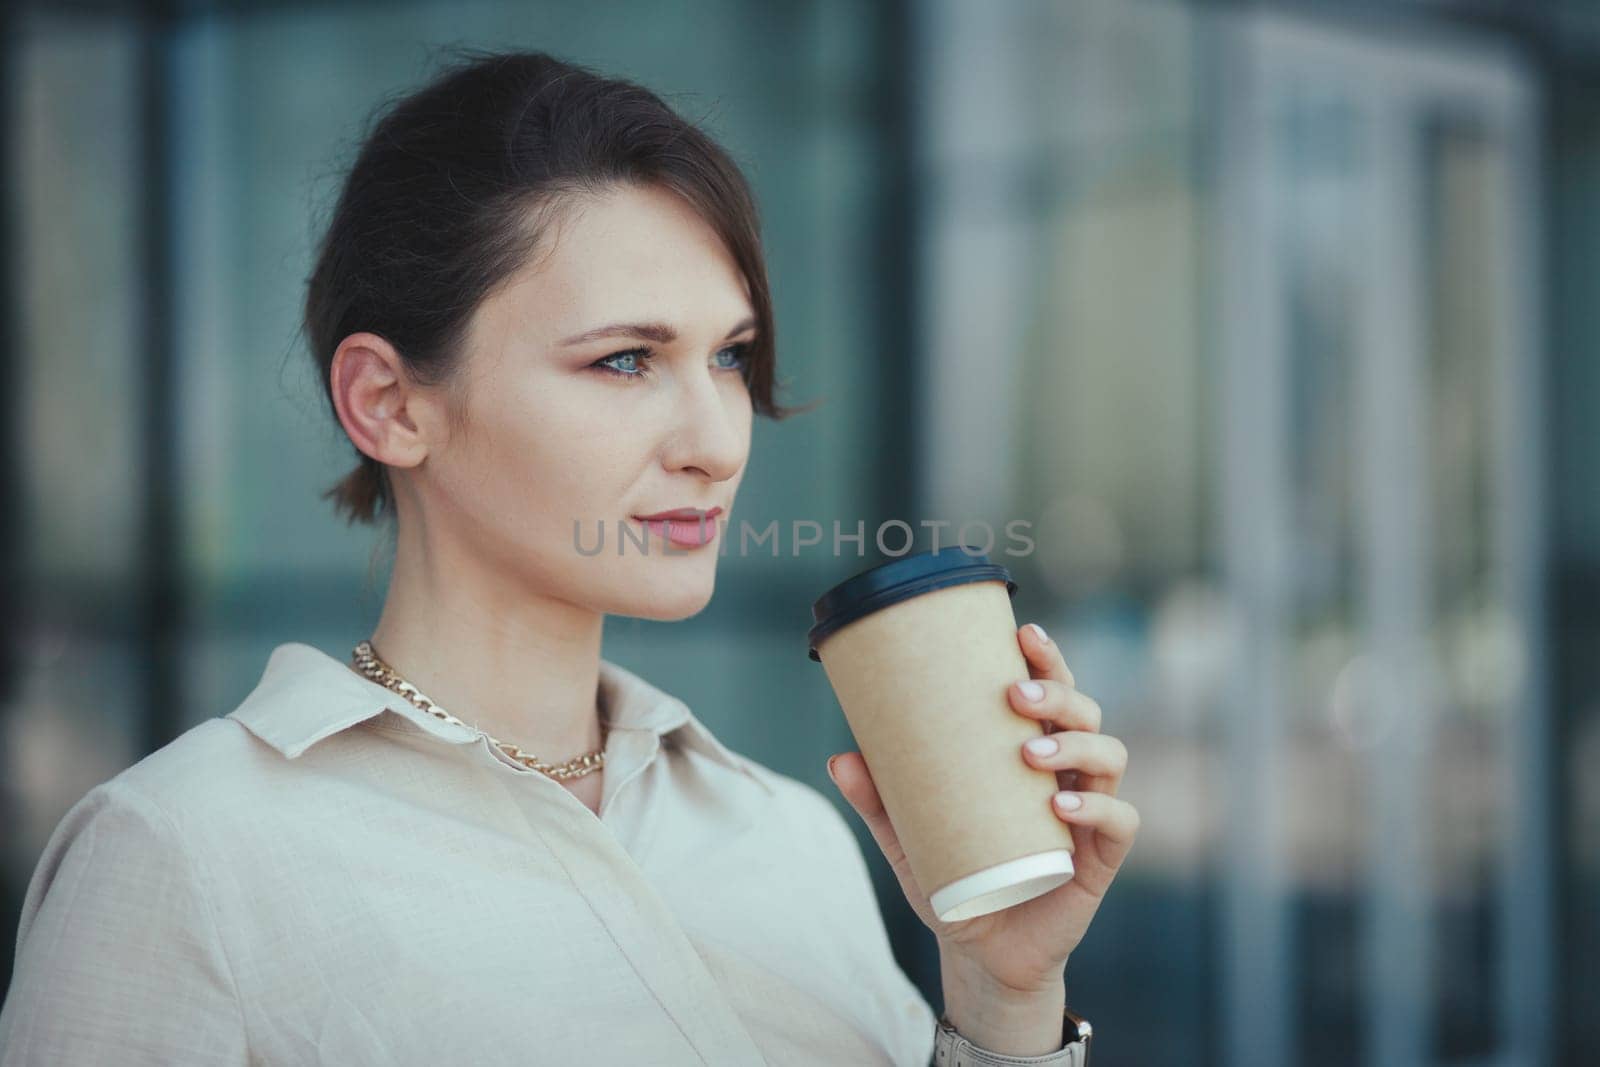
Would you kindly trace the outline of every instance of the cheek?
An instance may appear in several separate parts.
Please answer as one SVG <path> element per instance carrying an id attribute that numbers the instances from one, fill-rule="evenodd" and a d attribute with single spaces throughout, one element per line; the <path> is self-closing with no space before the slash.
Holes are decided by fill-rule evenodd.
<path id="1" fill-rule="evenodd" d="M 588 537 L 603 520 L 608 538 L 628 507 L 628 488 L 636 483 L 646 451 L 638 434 L 596 422 L 576 423 L 559 417 L 541 425 L 524 427 L 511 436 L 496 467 L 508 472 L 506 483 L 518 486 L 524 504 L 518 509 L 527 528 L 553 536 L 564 546 L 572 539 L 574 522 L 581 523 Z"/>
<path id="2" fill-rule="evenodd" d="M 498 537 L 515 541 L 527 547 L 553 539 L 556 533 L 570 540 L 573 509 L 594 490 L 594 454 L 609 434 L 579 432 L 570 412 L 550 403 L 538 403 L 534 394 L 549 396 L 550 390 L 502 388 L 498 393 L 487 387 L 475 398 L 472 420 L 459 446 L 451 449 L 448 476 L 459 505 L 486 518 L 498 531 Z"/>
<path id="3" fill-rule="evenodd" d="M 620 435 L 610 412 L 596 403 L 589 390 L 578 388 L 558 375 L 539 374 L 524 382 L 506 383 L 483 404 L 482 435 L 492 453 L 490 465 L 547 501 L 588 485 L 592 476 L 613 465 L 610 457 L 619 450 Z"/>

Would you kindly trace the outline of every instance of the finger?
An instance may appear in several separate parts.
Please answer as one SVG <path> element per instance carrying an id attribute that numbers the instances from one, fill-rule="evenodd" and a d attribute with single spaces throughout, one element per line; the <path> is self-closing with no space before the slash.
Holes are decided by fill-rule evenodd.
<path id="1" fill-rule="evenodd" d="M 1007 694 L 1012 707 L 1024 715 L 1042 720 L 1060 729 L 1099 732 L 1104 714 L 1097 701 L 1078 690 L 1060 682 L 1048 679 L 1017 681 L 1008 687 Z"/>
<path id="2" fill-rule="evenodd" d="M 1064 821 L 1072 825 L 1092 828 L 1099 837 L 1101 858 L 1113 866 L 1119 864 L 1136 836 L 1142 822 L 1138 810 L 1128 801 L 1102 793 L 1061 791 L 1052 798 L 1051 809 Z M 1080 802 L 1076 808 L 1070 809 L 1063 807 L 1061 798 L 1076 797 Z"/>
<path id="3" fill-rule="evenodd" d="M 1045 630 L 1036 623 L 1030 623 L 1019 629 L 1019 641 L 1034 678 L 1048 678 L 1062 683 L 1070 688 L 1075 686 L 1074 676 L 1067 666 L 1058 647 L 1049 637 Z"/>
<path id="4" fill-rule="evenodd" d="M 908 894 L 914 889 L 915 883 L 910 874 L 909 864 L 863 757 L 858 751 L 837 754 L 829 760 L 829 772 L 837 788 L 862 819 Z"/>
<path id="5" fill-rule="evenodd" d="M 1114 736 L 1073 730 L 1066 730 L 1031 739 L 1022 746 L 1023 757 L 1030 766 L 1053 771 L 1074 770 L 1097 777 L 1120 779 L 1126 770 L 1128 754 L 1124 743 Z"/>

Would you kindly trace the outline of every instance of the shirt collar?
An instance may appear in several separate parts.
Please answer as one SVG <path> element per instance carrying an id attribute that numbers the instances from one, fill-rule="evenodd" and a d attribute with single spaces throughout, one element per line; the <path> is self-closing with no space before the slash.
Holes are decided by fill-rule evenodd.
<path id="1" fill-rule="evenodd" d="M 290 641 L 273 649 L 259 682 L 238 707 L 228 715 L 287 758 L 294 759 L 319 741 L 388 710 L 442 741 L 459 744 L 476 742 L 480 733 L 473 728 L 443 721 L 417 708 L 399 694 L 355 672 L 351 667 L 310 645 Z M 668 737 L 748 776 L 770 794 L 775 791 L 746 758 L 723 745 L 684 703 L 624 667 L 602 657 L 598 665 L 604 720 L 611 729 L 650 731 L 663 739 Z"/>

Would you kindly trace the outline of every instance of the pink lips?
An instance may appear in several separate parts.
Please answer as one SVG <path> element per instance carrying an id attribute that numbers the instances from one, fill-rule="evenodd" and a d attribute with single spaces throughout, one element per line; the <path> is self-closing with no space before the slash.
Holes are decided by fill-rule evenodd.
<path id="1" fill-rule="evenodd" d="M 676 546 L 686 548 L 700 547 L 710 543 L 718 535 L 718 526 L 715 520 L 723 512 L 719 506 L 703 513 L 690 509 L 681 509 L 661 513 L 657 516 L 635 517 L 647 525 L 654 534 L 667 540 Z"/>

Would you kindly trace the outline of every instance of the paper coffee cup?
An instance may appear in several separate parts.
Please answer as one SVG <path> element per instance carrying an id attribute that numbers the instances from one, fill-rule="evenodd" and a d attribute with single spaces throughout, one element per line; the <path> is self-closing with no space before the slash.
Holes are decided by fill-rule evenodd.
<path id="1" fill-rule="evenodd" d="M 959 546 L 904 556 L 855 575 L 826 592 L 814 603 L 808 655 L 822 664 L 894 826 L 918 885 L 929 892 L 933 910 L 941 921 L 957 921 L 997 911 L 1044 894 L 1074 876 L 1071 830 L 1049 807 L 1057 786 L 1054 774 L 1023 762 L 1022 742 L 1043 732 L 1045 725 L 1012 709 L 1006 688 L 1031 674 L 1019 646 L 1011 599 L 1017 587 L 1006 568 L 969 549 Z"/>

